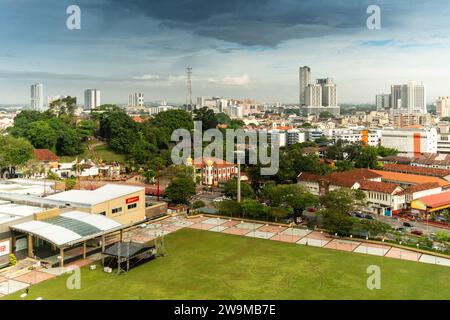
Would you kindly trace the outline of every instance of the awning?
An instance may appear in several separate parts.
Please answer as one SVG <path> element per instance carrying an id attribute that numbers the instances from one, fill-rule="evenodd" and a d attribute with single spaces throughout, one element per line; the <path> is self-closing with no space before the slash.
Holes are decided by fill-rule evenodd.
<path id="1" fill-rule="evenodd" d="M 49 242 L 59 247 L 70 246 L 89 239 L 95 238 L 104 234 L 116 231 L 128 227 L 99 214 L 90 214 L 78 211 L 69 211 L 58 216 L 38 221 L 30 221 L 11 226 L 12 230 L 33 235 Z"/>

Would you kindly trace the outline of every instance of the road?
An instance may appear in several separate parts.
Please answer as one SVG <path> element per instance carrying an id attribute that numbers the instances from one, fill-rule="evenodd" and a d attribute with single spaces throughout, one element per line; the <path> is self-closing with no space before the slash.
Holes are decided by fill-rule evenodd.
<path id="1" fill-rule="evenodd" d="M 450 230 L 445 228 L 440 228 L 435 226 L 429 225 L 428 226 L 426 222 L 412 222 L 406 219 L 400 218 L 395 218 L 383 216 L 375 215 L 372 216 L 379 221 L 385 222 L 386 223 L 395 228 L 398 227 L 403 227 L 403 222 L 408 222 L 412 224 L 413 226 L 412 228 L 408 228 L 404 227 L 407 231 L 412 231 L 408 229 L 420 230 L 425 234 L 437 233 L 435 232 L 439 231 L 444 231 L 450 234 Z"/>

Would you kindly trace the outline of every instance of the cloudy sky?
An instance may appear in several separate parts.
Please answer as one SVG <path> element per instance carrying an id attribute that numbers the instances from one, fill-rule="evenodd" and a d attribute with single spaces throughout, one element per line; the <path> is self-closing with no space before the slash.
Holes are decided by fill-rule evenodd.
<path id="1" fill-rule="evenodd" d="M 426 84 L 428 92 L 428 101 L 434 101 L 438 95 L 450 95 L 450 4 L 448 0 L 306 0 L 129 0 L 0 0 L 0 103 L 28 103 L 30 83 L 39 82 L 44 83 L 44 95 L 76 95 L 81 103 L 83 90 L 92 87 L 101 89 L 103 103 L 124 103 L 131 92 L 143 92 L 147 101 L 165 100 L 176 102 L 185 102 L 185 67 L 193 67 L 193 96 L 219 96 L 241 98 L 253 98 L 261 102 L 298 103 L 298 66 L 311 66 L 314 78 L 329 76 L 335 79 L 338 86 L 340 102 L 373 102 L 375 93 L 387 92 L 391 84 L 414 80 Z M 77 4 L 81 9 L 81 30 L 67 30 L 67 6 Z M 373 4 L 381 8 L 381 30 L 369 30 L 366 25 L 368 6 Z"/>

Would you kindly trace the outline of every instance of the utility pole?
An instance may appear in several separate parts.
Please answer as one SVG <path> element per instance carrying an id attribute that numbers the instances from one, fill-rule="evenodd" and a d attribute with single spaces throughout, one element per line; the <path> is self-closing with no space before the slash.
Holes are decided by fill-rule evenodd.
<path id="1" fill-rule="evenodd" d="M 157 200 L 159 203 L 160 199 L 160 167 L 158 163 L 157 168 Z"/>
<path id="2" fill-rule="evenodd" d="M 241 171 L 240 164 L 241 166 L 240 160 L 241 162 L 240 155 L 244 152 L 240 151 L 236 151 L 237 161 L 238 170 L 237 181 L 237 202 L 240 203 L 241 201 Z"/>
<path id="3" fill-rule="evenodd" d="M 192 69 L 191 67 L 187 67 L 186 69 L 187 79 L 187 91 L 186 104 L 189 112 L 190 110 L 191 112 L 192 104 Z"/>

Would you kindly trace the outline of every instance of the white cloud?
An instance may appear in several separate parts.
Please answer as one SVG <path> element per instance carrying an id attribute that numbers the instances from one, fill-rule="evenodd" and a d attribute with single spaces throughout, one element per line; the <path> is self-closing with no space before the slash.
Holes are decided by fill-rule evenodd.
<path id="1" fill-rule="evenodd" d="M 246 85 L 250 83 L 250 78 L 248 74 L 243 74 L 239 76 L 227 76 L 221 79 L 209 78 L 207 79 L 208 83 L 215 84 L 219 84 L 231 86 L 242 86 Z"/>

